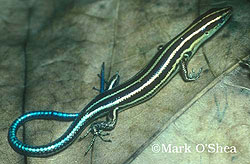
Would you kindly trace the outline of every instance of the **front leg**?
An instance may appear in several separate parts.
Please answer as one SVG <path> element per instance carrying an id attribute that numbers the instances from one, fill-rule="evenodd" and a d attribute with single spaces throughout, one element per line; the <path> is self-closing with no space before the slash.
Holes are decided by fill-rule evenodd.
<path id="1" fill-rule="evenodd" d="M 119 85 L 120 76 L 119 76 L 118 72 L 114 75 L 111 77 L 109 81 L 106 81 L 104 76 L 105 74 L 105 69 L 104 65 L 105 63 L 103 62 L 101 70 L 101 72 L 102 73 L 98 74 L 98 76 L 100 79 L 100 89 L 98 89 L 95 87 L 93 87 L 93 89 L 99 91 L 99 93 L 103 93 L 104 91 L 109 90 Z M 106 83 L 106 87 L 105 89 L 105 85 Z"/>
<path id="2" fill-rule="evenodd" d="M 200 68 L 198 73 L 195 73 L 193 69 L 192 68 L 192 73 L 189 74 L 188 72 L 187 65 L 188 62 L 186 58 L 183 58 L 181 61 L 180 66 L 180 70 L 181 76 L 183 79 L 183 80 L 187 82 L 194 81 L 199 78 L 202 71 L 202 68 Z"/>
<path id="3" fill-rule="evenodd" d="M 87 132 L 83 137 L 80 137 L 79 141 L 80 141 L 86 137 L 90 132 L 93 134 L 93 137 L 91 142 L 86 152 L 85 151 L 85 155 L 92 149 L 97 136 L 103 141 L 106 142 L 112 142 L 112 141 L 108 139 L 104 139 L 103 136 L 106 136 L 110 134 L 108 133 L 102 133 L 105 131 L 110 131 L 114 129 L 116 125 L 117 121 L 117 117 L 118 111 L 117 113 L 118 108 L 116 108 L 106 116 L 106 121 L 102 121 L 94 122 L 94 123 L 90 125 L 90 127 Z"/>

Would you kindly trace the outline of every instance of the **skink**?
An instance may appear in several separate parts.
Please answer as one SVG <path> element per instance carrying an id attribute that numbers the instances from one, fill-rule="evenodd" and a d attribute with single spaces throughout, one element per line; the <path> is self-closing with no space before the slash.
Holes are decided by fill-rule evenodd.
<path id="1" fill-rule="evenodd" d="M 232 8 L 230 7 L 212 9 L 203 14 L 195 20 L 182 32 L 165 45 L 159 47 L 158 52 L 144 68 L 130 79 L 120 85 L 113 87 L 104 91 L 98 95 L 89 103 L 85 106 L 79 114 L 65 114 L 64 118 L 63 113 L 52 111 L 42 111 L 33 115 L 25 114 L 14 121 L 10 127 L 8 134 L 8 141 L 12 148 L 17 152 L 24 155 L 34 157 L 46 157 L 57 153 L 63 150 L 73 143 L 86 128 L 90 125 L 90 127 L 86 134 L 91 132 L 95 137 L 99 135 L 100 139 L 104 136 L 103 131 L 111 131 L 116 125 L 118 112 L 146 101 L 153 97 L 157 92 L 169 82 L 177 72 L 180 72 L 185 81 L 193 81 L 200 77 L 201 69 L 196 75 L 193 71 L 190 75 L 187 70 L 187 65 L 190 60 L 201 44 L 209 38 L 225 24 L 232 14 Z M 16 135 L 18 128 L 28 121 L 41 118 L 42 119 L 52 119 L 73 121 L 72 123 L 63 135 L 54 141 L 45 145 L 39 146 L 27 145 L 19 140 Z M 107 120 L 103 121 L 95 122 L 99 117 L 107 116 Z M 93 143 L 95 138 L 92 141 L 91 146 Z"/>

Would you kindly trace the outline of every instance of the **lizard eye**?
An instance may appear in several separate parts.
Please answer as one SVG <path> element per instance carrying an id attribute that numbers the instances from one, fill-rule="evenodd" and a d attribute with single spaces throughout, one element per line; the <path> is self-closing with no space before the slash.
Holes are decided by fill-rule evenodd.
<path id="1" fill-rule="evenodd" d="M 205 27 L 201 29 L 203 30 L 202 31 L 207 35 L 210 33 L 206 30 L 206 27 Z"/>
<path id="2" fill-rule="evenodd" d="M 161 50 L 163 47 L 163 45 L 159 45 L 157 48 L 157 50 Z"/>

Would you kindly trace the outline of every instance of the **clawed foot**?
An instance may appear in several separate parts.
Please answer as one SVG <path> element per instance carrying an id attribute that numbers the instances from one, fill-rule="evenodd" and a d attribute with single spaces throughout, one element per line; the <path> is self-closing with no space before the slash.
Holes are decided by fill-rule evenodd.
<path id="1" fill-rule="evenodd" d="M 189 79 L 195 80 L 199 78 L 202 71 L 202 68 L 200 68 L 198 73 L 195 73 L 194 69 L 192 69 L 192 71 L 188 76 Z"/>
<path id="2" fill-rule="evenodd" d="M 92 133 L 93 135 L 93 137 L 90 144 L 87 149 L 84 155 L 85 157 L 89 151 L 93 148 L 96 138 L 99 137 L 102 141 L 107 142 L 113 142 L 109 139 L 105 139 L 102 137 L 110 135 L 110 133 L 103 133 L 103 130 L 99 130 L 98 127 L 99 122 L 98 124 L 93 124 L 88 130 L 85 135 L 79 138 L 78 142 L 82 141 L 89 133 Z"/>

